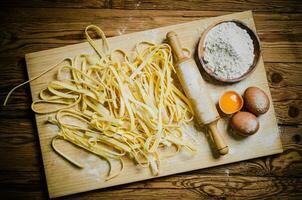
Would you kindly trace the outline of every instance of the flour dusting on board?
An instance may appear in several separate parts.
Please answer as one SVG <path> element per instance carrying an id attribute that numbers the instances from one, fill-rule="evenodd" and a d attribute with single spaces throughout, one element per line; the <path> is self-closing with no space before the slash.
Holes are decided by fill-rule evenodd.
<path id="1" fill-rule="evenodd" d="M 162 41 L 159 41 L 159 36 L 158 38 L 159 34 L 159 31 L 157 30 L 149 30 L 151 31 L 146 31 L 144 32 L 144 36 L 150 40 L 151 42 L 155 43 L 159 43 Z"/>
<path id="2" fill-rule="evenodd" d="M 84 163 L 84 168 L 82 172 L 85 174 L 86 174 L 93 177 L 97 180 L 99 181 L 103 181 L 103 176 L 104 178 L 107 172 L 105 171 L 109 169 L 108 168 L 106 164 L 102 159 L 95 155 L 91 154 L 85 159 L 81 162 Z"/>
<path id="3" fill-rule="evenodd" d="M 118 35 L 122 35 L 126 32 L 127 28 L 128 27 L 123 26 L 117 31 Z"/>
<path id="4" fill-rule="evenodd" d="M 47 127 L 46 125 L 45 128 L 47 132 L 52 134 L 54 136 L 58 135 L 57 134 L 60 130 L 58 126 L 53 124 L 47 123 Z M 47 116 L 47 118 L 50 118 L 50 116 Z M 53 115 L 52 117 L 54 117 Z"/>

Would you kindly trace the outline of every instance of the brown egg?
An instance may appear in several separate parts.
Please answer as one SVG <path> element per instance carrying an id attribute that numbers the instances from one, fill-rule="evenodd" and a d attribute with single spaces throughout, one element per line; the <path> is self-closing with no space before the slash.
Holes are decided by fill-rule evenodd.
<path id="1" fill-rule="evenodd" d="M 230 121 L 230 125 L 233 131 L 238 134 L 244 136 L 248 136 L 253 134 L 257 132 L 259 128 L 259 122 L 257 118 L 254 114 L 247 112 L 238 112 L 232 116 Z"/>
<path id="2" fill-rule="evenodd" d="M 246 106 L 247 110 L 258 116 L 265 113 L 269 110 L 270 104 L 270 103 L 269 99 L 267 95 L 264 91 L 257 87 L 250 87 L 246 89 L 243 96 L 244 98 L 245 108 Z"/>

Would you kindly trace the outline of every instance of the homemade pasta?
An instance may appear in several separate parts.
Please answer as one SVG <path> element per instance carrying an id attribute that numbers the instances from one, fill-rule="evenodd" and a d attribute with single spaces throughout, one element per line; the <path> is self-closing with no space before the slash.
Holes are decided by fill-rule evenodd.
<path id="1" fill-rule="evenodd" d="M 59 66 L 56 80 L 51 81 L 45 89 L 40 92 L 39 99 L 32 102 L 32 110 L 37 113 L 50 115 L 48 121 L 58 126 L 60 130 L 52 142 L 53 149 L 59 154 L 77 166 L 84 167 L 79 163 L 74 161 L 56 148 L 55 139 L 64 139 L 108 161 L 110 169 L 108 178 L 112 178 L 119 174 L 111 175 L 111 160 L 118 160 L 122 163 L 120 172 L 123 168 L 123 159 L 127 157 L 134 160 L 136 164 L 145 167 L 149 167 L 154 175 L 159 173 L 160 159 L 166 156 L 172 156 L 163 153 L 162 149 L 171 148 L 175 154 L 182 149 L 186 149 L 193 154 L 197 151 L 194 144 L 186 135 L 182 127 L 192 121 L 194 114 L 188 99 L 175 85 L 171 76 L 174 72 L 172 56 L 170 46 L 166 44 L 155 44 L 144 41 L 137 44 L 135 48 L 135 54 L 132 59 L 121 49 L 111 51 L 105 35 L 101 29 L 91 24 L 85 31 L 88 42 L 96 51 L 97 55 L 79 55 L 74 58 L 64 59 L 70 63 Z M 102 40 L 103 45 L 99 44 L 89 36 L 89 31 L 94 31 Z"/>

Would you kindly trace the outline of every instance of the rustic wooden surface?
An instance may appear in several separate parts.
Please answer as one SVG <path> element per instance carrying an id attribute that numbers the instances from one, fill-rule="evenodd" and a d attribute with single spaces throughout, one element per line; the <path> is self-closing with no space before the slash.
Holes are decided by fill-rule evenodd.
<path id="1" fill-rule="evenodd" d="M 154 178 L 148 168 L 144 169 L 139 169 L 134 165 L 132 161 L 124 160 L 125 169 L 116 178 L 106 181 L 104 180 L 105 172 L 109 164 L 97 158 L 95 162 L 91 162 L 91 158 L 96 158 L 82 151 L 65 144 L 59 147 L 66 155 L 72 155 L 73 159 L 77 160 L 81 163 L 85 163 L 83 171 L 76 168 L 56 154 L 51 147 L 51 140 L 57 133 L 57 127 L 45 122 L 48 116 L 37 114 L 35 118 L 40 142 L 43 162 L 48 191 L 50 197 L 55 197 L 64 196 L 81 192 L 113 186 Z M 260 130 L 254 136 L 246 138 L 240 142 L 228 134 L 226 121 L 220 120 L 217 124 L 218 129 L 225 142 L 229 147 L 229 154 L 218 158 L 214 156 L 209 146 L 205 133 L 199 130 L 195 129 L 193 124 L 189 131 L 190 135 L 196 135 L 197 145 L 197 152 L 194 157 L 190 157 L 186 154 L 181 153 L 170 158 L 161 160 L 159 177 L 184 172 L 246 160 L 271 155 L 282 152 L 282 145 L 273 106 L 267 113 L 259 118 L 260 126 Z M 191 22 L 162 27 L 141 32 L 136 32 L 124 35 L 108 38 L 111 49 L 121 48 L 127 52 L 132 51 L 136 44 L 143 40 L 149 40 L 158 43 L 165 39 L 167 32 L 172 30 L 177 32 L 178 36 L 181 40 L 182 46 L 187 48 L 195 55 L 194 51 L 200 38 L 200 36 L 209 25 L 222 20 L 240 20 L 255 31 L 255 26 L 251 10 L 232 14 L 191 21 Z M 63 47 L 26 54 L 25 56 L 28 74 L 30 79 L 37 76 L 41 73 L 57 63 L 61 59 L 82 54 L 87 54 L 94 52 L 92 47 L 86 42 L 73 45 L 68 45 Z M 271 100 L 266 73 L 262 57 L 261 57 L 254 72 L 246 79 L 231 85 L 217 85 L 205 83 L 213 101 L 217 103 L 219 97 L 223 92 L 232 89 L 242 94 L 248 86 L 256 86 L 264 90 Z M 37 100 L 39 95 L 40 91 L 47 87 L 48 81 L 53 79 L 56 70 L 53 70 L 39 79 L 35 80 L 30 83 L 31 92 L 33 100 Z M 204 106 L 208 106 L 209 111 L 204 112 L 210 112 L 210 105 L 205 105 L 201 96 L 197 102 Z M 48 105 L 39 105 L 40 109 L 44 110 Z"/>
<path id="2" fill-rule="evenodd" d="M 302 2 L 290 0 L 286 1 L 278 0 L 267 1 L 255 0 L 248 1 L 234 0 L 228 2 L 221 0 L 198 1 L 166 0 L 159 1 L 109 0 L 77 0 L 52 1 L 38 0 L 27 1 L 17 0 L 8 0 L 0 2 L 0 61 L 0 96 L 2 102 L 9 89 L 27 79 L 24 55 L 31 52 L 78 43 L 84 41 L 82 30 L 88 24 L 93 23 L 102 26 L 106 33 L 112 36 L 214 16 L 252 9 L 254 14 L 257 31 L 260 38 L 263 50 L 263 56 L 277 116 L 284 150 L 282 154 L 202 170 L 131 184 L 65 197 L 65 199 L 135 199 L 139 198 L 150 199 L 158 198 L 163 199 L 254 198 L 269 199 L 273 197 L 281 199 L 302 199 L 302 113 Z M 0 108 L 0 196 L 4 199 L 47 199 L 47 192 L 34 118 L 30 109 L 31 95 L 27 86 L 16 91 L 10 101 L 9 106 Z"/>

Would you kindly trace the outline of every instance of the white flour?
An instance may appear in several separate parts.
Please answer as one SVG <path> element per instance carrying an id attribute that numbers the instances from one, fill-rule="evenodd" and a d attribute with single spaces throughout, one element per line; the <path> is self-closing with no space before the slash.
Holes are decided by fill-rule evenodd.
<path id="1" fill-rule="evenodd" d="M 253 62 L 254 56 L 254 49 L 253 42 L 247 31 L 241 28 L 232 22 L 226 22 L 218 25 L 208 32 L 207 36 L 206 36 L 204 45 L 205 49 L 204 59 L 206 63 L 206 66 L 218 76 L 225 79 L 232 79 L 237 78 L 243 75 L 249 69 Z"/>

